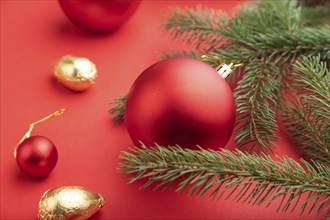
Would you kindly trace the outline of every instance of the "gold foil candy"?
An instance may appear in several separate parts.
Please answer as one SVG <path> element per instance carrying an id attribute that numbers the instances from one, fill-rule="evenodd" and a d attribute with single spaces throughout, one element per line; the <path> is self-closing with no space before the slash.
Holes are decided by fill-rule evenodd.
<path id="1" fill-rule="evenodd" d="M 87 219 L 97 212 L 104 204 L 104 198 L 99 194 L 79 186 L 65 186 L 63 187 L 55 188 L 47 191 L 44 193 L 39 202 L 38 211 L 38 215 L 39 219 L 46 220 L 67 220 L 72 219 L 76 220 L 81 219 Z"/>
<path id="2" fill-rule="evenodd" d="M 79 57 L 70 55 L 67 55 L 62 57 L 55 63 L 54 68 L 54 75 L 57 80 L 63 85 L 70 89 L 76 91 L 80 91 L 85 90 L 95 83 L 95 80 L 97 76 L 97 70 L 95 64 L 88 59 L 83 57 Z"/>

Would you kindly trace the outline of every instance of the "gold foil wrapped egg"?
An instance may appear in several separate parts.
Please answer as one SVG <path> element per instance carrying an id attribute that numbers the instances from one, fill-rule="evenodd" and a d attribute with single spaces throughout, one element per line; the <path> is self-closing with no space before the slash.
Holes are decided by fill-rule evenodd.
<path id="1" fill-rule="evenodd" d="M 63 187 L 55 188 L 47 191 L 44 193 L 40 200 L 38 208 L 38 215 L 39 219 L 46 220 L 78 220 L 87 219 L 97 212 L 104 204 L 104 198 L 99 194 L 79 186 L 65 186 Z"/>
<path id="2" fill-rule="evenodd" d="M 88 59 L 83 57 L 79 57 L 70 55 L 67 55 L 62 57 L 55 63 L 54 68 L 54 75 L 57 80 L 63 85 L 72 90 L 77 91 L 81 91 L 85 90 L 95 83 L 95 80 L 97 76 L 97 70 L 95 64 Z"/>

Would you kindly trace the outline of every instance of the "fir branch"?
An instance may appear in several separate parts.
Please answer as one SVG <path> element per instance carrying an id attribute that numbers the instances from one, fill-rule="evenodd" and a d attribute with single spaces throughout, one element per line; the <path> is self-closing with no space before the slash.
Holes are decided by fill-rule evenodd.
<path id="1" fill-rule="evenodd" d="M 222 50 L 229 45 L 234 45 L 240 48 L 249 49 L 253 55 L 261 49 L 265 50 L 274 48 L 283 49 L 283 47 L 293 47 L 297 49 L 296 46 L 309 46 L 310 49 L 317 47 L 325 49 L 324 44 L 330 45 L 328 34 L 328 26 L 325 26 L 319 31 L 320 27 L 314 27 L 303 26 L 307 19 L 311 19 L 315 16 L 321 16 L 317 13 L 312 13 L 313 10 L 319 13 L 319 9 L 309 9 L 309 14 L 315 15 L 313 16 L 302 16 L 302 12 L 301 7 L 297 7 L 296 1 L 258 1 L 254 4 L 248 4 L 240 8 L 239 13 L 234 15 L 230 20 L 222 11 L 199 7 L 195 10 L 186 8 L 173 8 L 169 11 L 167 20 L 163 24 L 165 31 L 171 35 L 173 39 L 193 47 L 198 51 L 203 50 L 201 45 L 206 44 L 207 48 L 211 48 L 211 52 L 218 49 Z M 205 36 L 213 35 L 213 41 L 208 41 Z M 234 48 L 230 48 L 229 52 L 235 52 Z M 304 41 L 309 38 L 314 39 L 306 41 Z M 320 32 L 316 34 L 315 31 Z"/>
<path id="2" fill-rule="evenodd" d="M 216 33 L 222 30 L 220 28 L 223 24 L 228 22 L 228 18 L 223 12 L 216 10 L 207 8 L 203 8 L 199 6 L 196 11 L 192 9 L 186 8 L 174 7 L 176 8 L 170 8 L 166 15 L 167 19 L 163 24 L 166 31 L 175 39 L 179 39 L 183 43 L 191 45 L 195 45 L 195 47 L 203 50 L 204 51 L 212 50 L 219 47 L 224 39 L 224 37 Z"/>
<path id="3" fill-rule="evenodd" d="M 249 65 L 245 68 L 246 72 L 239 84 L 234 94 L 236 101 L 237 120 L 236 121 L 238 131 L 235 138 L 236 142 L 242 145 L 250 144 L 250 151 L 254 148 L 257 143 L 263 152 L 269 151 L 274 146 L 271 141 L 277 140 L 277 136 L 276 132 L 278 129 L 275 107 L 279 104 L 280 84 L 275 78 L 280 72 L 279 68 L 266 60 L 262 62 L 259 59 L 249 62 Z"/>
<path id="4" fill-rule="evenodd" d="M 236 102 L 239 106 L 237 114 L 240 123 L 245 120 L 246 124 L 238 123 L 236 141 L 239 147 L 249 143 L 251 147 L 258 146 L 263 152 L 271 149 L 275 133 L 278 129 L 275 112 L 280 96 L 279 90 L 285 86 L 285 78 L 290 70 L 290 65 L 301 55 L 311 56 L 321 54 L 322 59 L 330 59 L 329 25 L 313 26 L 306 26 L 307 20 L 311 20 L 315 16 L 322 17 L 316 13 L 306 14 L 304 8 L 298 6 L 296 1 L 257 1 L 240 8 L 238 14 L 233 15 L 231 19 L 221 16 L 216 18 L 215 13 L 207 13 L 209 9 L 204 9 L 200 7 L 195 10 L 189 9 L 185 11 L 172 9 L 170 16 L 164 26 L 166 31 L 176 40 L 188 44 L 196 49 L 196 54 L 203 54 L 214 59 L 207 59 L 207 63 L 214 67 L 218 66 L 222 62 L 231 62 L 244 64 L 244 72 L 238 70 L 238 74 L 245 74 L 235 91 Z M 212 49 L 202 47 L 201 43 L 205 42 L 204 35 L 209 36 L 211 30 L 213 39 L 222 39 L 221 45 L 206 41 Z M 205 20 L 210 21 L 201 25 L 187 25 L 195 23 L 201 24 Z M 272 67 L 272 71 L 264 71 L 266 67 Z M 321 10 L 310 8 L 309 12 Z M 192 41 L 185 40 L 191 38 L 195 39 Z M 267 103 L 273 104 L 268 108 Z M 322 16 L 328 16 L 324 12 Z M 235 79 L 240 77 L 234 75 Z"/>
<path id="5" fill-rule="evenodd" d="M 147 182 L 140 188 L 146 188 L 154 184 L 156 189 L 161 188 L 165 190 L 170 186 L 175 186 L 176 191 L 183 191 L 189 187 L 189 194 L 195 194 L 201 196 L 208 192 L 213 199 L 218 199 L 223 196 L 227 198 L 231 197 L 236 202 L 240 201 L 247 202 L 252 205 L 257 205 L 266 204 L 267 207 L 272 204 L 274 200 L 280 200 L 280 203 L 276 211 L 287 211 L 291 209 L 291 213 L 299 206 L 301 215 L 306 210 L 307 204 L 312 204 L 307 213 L 312 214 L 314 210 L 319 214 L 324 210 L 329 210 L 330 188 L 330 167 L 316 162 L 309 163 L 303 160 L 300 161 L 306 170 L 297 162 L 292 159 L 285 157 L 277 157 L 277 162 L 270 157 L 264 154 L 261 156 L 254 154 L 244 153 L 238 150 L 233 152 L 223 149 L 220 151 L 215 151 L 202 149 L 198 150 L 183 149 L 178 146 L 174 147 L 165 147 L 157 146 L 153 148 L 148 148 L 144 146 L 140 148 L 134 148 L 129 152 L 122 152 L 121 157 L 123 161 L 119 166 L 119 171 L 132 175 L 130 183 L 142 179 L 147 179 Z M 301 199 L 303 194 L 307 196 L 302 203 Z"/>
<path id="6" fill-rule="evenodd" d="M 255 48 L 243 47 L 235 42 L 227 43 L 212 52 L 211 56 L 218 57 L 218 61 L 224 60 L 227 62 L 241 63 L 247 65 L 250 60 L 257 59 L 264 60 L 262 59 L 268 58 L 268 62 L 280 65 L 293 63 L 300 55 L 310 56 L 317 55 L 321 55 L 322 60 L 330 59 L 330 49 L 329 26 L 323 26 L 317 29 L 308 27 L 301 28 L 293 33 L 282 31 L 280 36 L 273 33 L 264 33 L 254 38 L 253 43 Z M 212 67 L 216 63 L 209 62 Z M 285 71 L 281 74 L 285 76 Z"/>
<path id="7" fill-rule="evenodd" d="M 112 104 L 116 105 L 116 106 L 110 109 L 109 112 L 110 113 L 114 115 L 113 118 L 114 123 L 117 124 L 124 121 L 125 119 L 125 109 L 127 97 L 127 95 L 123 95 L 122 97 L 116 98 L 113 102 L 109 103 Z"/>
<path id="8" fill-rule="evenodd" d="M 290 92 L 292 96 L 291 101 L 286 101 L 281 109 L 282 109 L 282 115 L 285 127 L 289 133 L 293 136 L 293 140 L 300 145 L 302 151 L 307 159 L 311 159 L 325 164 L 330 165 L 330 73 L 326 66 L 326 63 L 320 61 L 320 57 L 316 56 L 317 57 L 302 57 L 294 64 L 291 79 L 292 84 Z"/>
<path id="9" fill-rule="evenodd" d="M 302 17 L 304 21 L 304 25 L 310 25 L 308 26 L 323 24 L 325 23 L 330 24 L 330 12 L 329 8 L 330 6 L 330 2 L 327 0 L 322 0 L 324 1 L 322 5 L 321 1 L 320 4 L 312 7 L 302 7 Z"/>
<path id="10" fill-rule="evenodd" d="M 175 57 L 177 58 L 186 57 L 184 58 L 200 59 L 200 55 L 198 54 L 194 51 L 169 51 L 169 52 L 161 54 L 160 57 L 162 59 L 166 59 Z"/>

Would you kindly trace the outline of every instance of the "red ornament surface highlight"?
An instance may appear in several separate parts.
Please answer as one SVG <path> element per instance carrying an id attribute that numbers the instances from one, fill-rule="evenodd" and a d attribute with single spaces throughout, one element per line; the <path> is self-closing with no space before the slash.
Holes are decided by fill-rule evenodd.
<path id="1" fill-rule="evenodd" d="M 48 138 L 41 136 L 32 136 L 25 139 L 19 146 L 16 151 L 16 160 L 19 167 L 23 172 L 31 176 L 40 177 L 48 175 L 55 167 L 57 163 L 58 157 L 58 153 L 56 148 L 54 144 Z"/>
<path id="2" fill-rule="evenodd" d="M 173 58 L 158 62 L 147 69 L 136 79 L 129 92 L 126 104 L 126 109 L 125 114 L 128 132 L 135 145 L 141 145 L 140 141 L 147 146 L 154 146 L 156 143 L 163 146 L 179 144 L 182 147 L 196 148 L 196 145 L 206 148 L 217 149 L 220 147 L 224 147 L 230 138 L 234 127 L 235 119 L 235 106 L 233 94 L 228 84 L 219 74 L 216 70 L 204 62 L 192 59 L 184 58 Z"/>
<path id="3" fill-rule="evenodd" d="M 116 29 L 128 20 L 134 13 L 140 4 L 140 0 L 59 0 L 62 9 L 68 18 L 75 24 L 83 28 L 94 31 L 107 31 Z"/>

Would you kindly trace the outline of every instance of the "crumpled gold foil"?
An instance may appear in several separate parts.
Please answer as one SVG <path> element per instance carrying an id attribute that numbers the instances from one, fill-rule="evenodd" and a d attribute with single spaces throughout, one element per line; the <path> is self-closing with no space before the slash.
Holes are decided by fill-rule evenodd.
<path id="1" fill-rule="evenodd" d="M 88 59 L 83 57 L 79 57 L 70 55 L 67 55 L 62 57 L 55 63 L 54 68 L 54 76 L 60 83 L 68 88 L 76 91 L 80 91 L 85 90 L 95 83 L 95 79 L 97 78 L 97 70 L 95 64 Z"/>
<path id="2" fill-rule="evenodd" d="M 80 220 L 87 219 L 97 212 L 104 204 L 104 198 L 99 194 L 79 186 L 65 186 L 56 188 L 46 191 L 41 198 L 39 203 L 38 210 L 38 215 L 39 219 L 46 220 Z"/>

